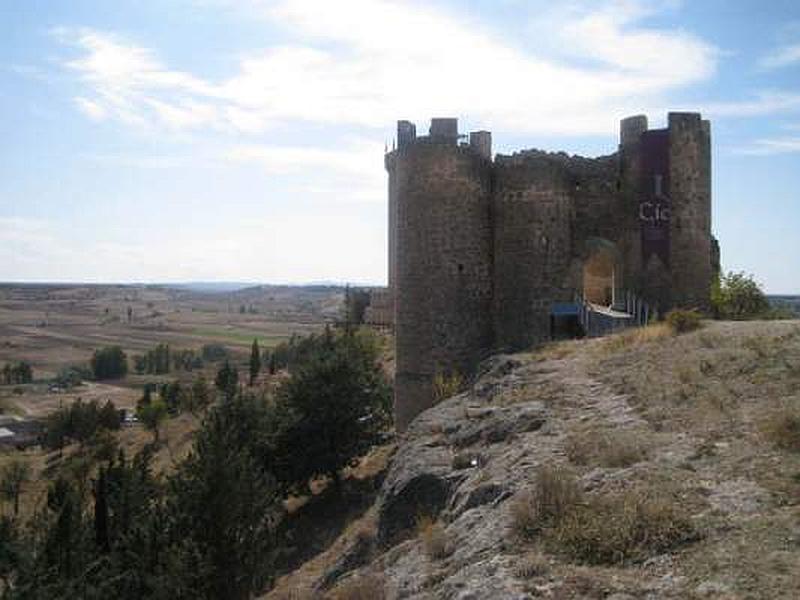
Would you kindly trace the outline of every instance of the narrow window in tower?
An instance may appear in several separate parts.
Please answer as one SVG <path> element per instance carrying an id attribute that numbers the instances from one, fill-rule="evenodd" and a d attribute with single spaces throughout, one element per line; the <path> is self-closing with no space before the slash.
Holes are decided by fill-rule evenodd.
<path id="1" fill-rule="evenodd" d="M 460 263 L 457 266 L 459 275 L 460 274 L 462 274 L 464 270 L 464 265 Z"/>

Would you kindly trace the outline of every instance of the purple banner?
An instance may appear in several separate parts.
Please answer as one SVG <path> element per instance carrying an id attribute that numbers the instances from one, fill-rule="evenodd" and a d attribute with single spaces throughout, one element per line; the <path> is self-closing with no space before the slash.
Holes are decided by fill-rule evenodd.
<path id="1" fill-rule="evenodd" d="M 665 266 L 669 266 L 671 201 L 669 197 L 670 186 L 669 175 L 669 130 L 650 130 L 643 133 L 641 138 L 642 176 L 640 188 L 639 218 L 641 227 L 643 260 L 645 266 L 652 255 L 656 254 Z"/>

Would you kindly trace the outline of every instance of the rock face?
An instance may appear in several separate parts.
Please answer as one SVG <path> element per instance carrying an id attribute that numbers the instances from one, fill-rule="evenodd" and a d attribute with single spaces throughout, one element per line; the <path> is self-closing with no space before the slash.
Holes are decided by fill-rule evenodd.
<path id="1" fill-rule="evenodd" d="M 498 355 L 483 365 L 481 377 L 473 388 L 444 402 L 420 415 L 411 425 L 391 465 L 378 501 L 378 543 L 383 547 L 393 547 L 380 561 L 392 595 L 398 598 L 528 598 L 512 575 L 514 561 L 503 556 L 507 527 L 500 508 L 525 482 L 526 470 L 519 467 L 528 463 L 519 448 L 534 438 L 546 438 L 547 410 L 543 402 L 536 400 L 507 405 L 493 402 L 521 384 L 522 362 L 512 357 Z M 415 541 L 417 520 L 425 516 L 445 523 L 451 553 L 436 565 L 438 574 L 432 574 L 424 551 L 404 551 Z M 433 590 L 430 583 L 439 577 L 443 578 Z"/>
<path id="2" fill-rule="evenodd" d="M 628 346 L 609 340 L 578 341 L 565 352 L 496 356 L 481 365 L 479 376 L 469 389 L 420 414 L 401 437 L 372 512 L 374 528 L 368 539 L 360 535 L 313 576 L 316 590 L 330 589 L 364 577 L 379 577 L 384 582 L 386 599 L 578 599 L 781 598 L 800 597 L 797 521 L 800 498 L 800 455 L 783 453 L 764 441 L 757 420 L 766 400 L 755 384 L 741 382 L 753 380 L 753 344 L 740 341 L 744 325 L 731 328 L 713 325 L 703 332 Z M 565 468 L 574 474 L 587 502 L 640 490 L 661 502 L 670 502 L 685 512 L 697 535 L 674 546 L 602 566 L 574 557 L 543 537 L 523 541 L 515 530 L 513 509 L 519 492 L 535 489 L 540 468 Z M 660 366 L 678 360 L 711 364 L 739 399 L 720 414 L 721 397 L 704 398 L 702 384 L 716 391 L 719 382 L 695 382 L 692 392 L 668 382 L 651 394 L 648 384 L 656 375 L 685 383 L 690 375 L 665 371 Z M 795 334 L 780 325 L 759 326 L 748 335 L 772 337 L 785 347 L 782 362 L 765 363 L 771 369 L 800 363 L 800 327 Z M 634 452 L 602 454 L 614 443 L 635 439 L 643 445 Z M 437 522 L 436 540 L 419 523 Z M 635 377 L 643 379 L 645 394 L 636 393 Z M 603 444 L 588 444 L 591 435 L 599 435 Z"/>
<path id="3" fill-rule="evenodd" d="M 540 401 L 505 407 L 489 405 L 493 389 L 490 382 L 502 376 L 492 372 L 482 382 L 482 387 L 450 399 L 420 416 L 412 425 L 406 438 L 408 442 L 401 447 L 392 463 L 379 499 L 379 521 L 378 540 L 381 545 L 391 545 L 413 531 L 417 520 L 423 516 L 453 520 L 468 510 L 503 501 L 510 495 L 506 469 L 511 466 L 501 459 L 516 436 L 539 431 L 546 422 L 546 410 Z M 511 361 L 500 358 L 497 370 L 506 370 Z M 497 483 L 492 480 L 492 470 L 496 470 L 504 484 Z"/>

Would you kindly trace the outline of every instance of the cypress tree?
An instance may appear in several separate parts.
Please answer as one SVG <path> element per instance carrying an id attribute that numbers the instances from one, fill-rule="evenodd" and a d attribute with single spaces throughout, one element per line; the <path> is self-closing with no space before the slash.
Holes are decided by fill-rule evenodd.
<path id="1" fill-rule="evenodd" d="M 249 385 L 252 386 L 261 369 L 261 356 L 257 339 L 254 339 L 251 349 L 251 354 L 249 364 L 249 372 L 250 376 Z"/>

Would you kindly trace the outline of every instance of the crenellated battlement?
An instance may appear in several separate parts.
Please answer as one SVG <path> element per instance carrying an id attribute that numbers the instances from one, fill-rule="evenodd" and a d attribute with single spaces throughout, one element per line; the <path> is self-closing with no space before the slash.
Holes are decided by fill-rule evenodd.
<path id="1" fill-rule="evenodd" d="M 405 120 L 397 121 L 397 130 L 396 145 L 391 152 L 402 150 L 415 145 L 436 144 L 471 149 L 484 158 L 491 160 L 492 153 L 491 140 L 491 131 L 476 131 L 461 135 L 458 130 L 458 118 L 432 118 L 428 135 L 424 136 L 417 136 L 415 123 Z"/>

